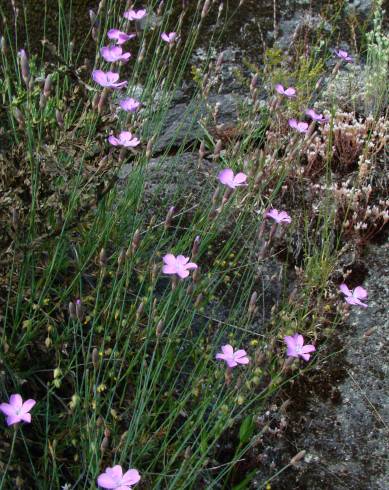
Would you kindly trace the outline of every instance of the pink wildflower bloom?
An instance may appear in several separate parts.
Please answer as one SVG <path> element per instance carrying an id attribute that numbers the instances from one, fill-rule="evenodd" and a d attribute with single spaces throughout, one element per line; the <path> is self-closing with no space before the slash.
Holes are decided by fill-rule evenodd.
<path id="1" fill-rule="evenodd" d="M 0 412 L 7 416 L 6 421 L 8 426 L 18 423 L 22 421 L 29 423 L 31 422 L 31 415 L 29 412 L 33 407 L 36 403 L 36 401 L 32 399 L 28 399 L 24 403 L 20 394 L 14 394 L 10 396 L 9 403 L 0 403 Z"/>
<path id="2" fill-rule="evenodd" d="M 341 284 L 339 288 L 341 292 L 345 295 L 345 298 L 346 302 L 352 305 L 358 305 L 366 308 L 368 305 L 359 300 L 364 299 L 366 299 L 368 295 L 367 291 L 362 287 L 360 286 L 356 287 L 354 290 L 350 290 L 347 285 L 343 283 L 344 284 Z"/>
<path id="3" fill-rule="evenodd" d="M 147 13 L 145 9 L 134 10 L 132 9 L 124 13 L 124 17 L 129 20 L 140 20 L 145 17 Z"/>
<path id="4" fill-rule="evenodd" d="M 133 136 L 131 132 L 127 131 L 122 131 L 117 138 L 113 135 L 110 135 L 108 138 L 109 143 L 114 146 L 132 147 L 136 147 L 140 144 L 140 140 L 134 136 Z"/>
<path id="5" fill-rule="evenodd" d="M 131 56 L 130 52 L 123 53 L 123 51 L 121 47 L 117 46 L 109 46 L 105 47 L 101 47 L 100 52 L 105 61 L 110 62 L 122 61 L 124 62 L 128 61 Z"/>
<path id="6" fill-rule="evenodd" d="M 128 112 L 136 112 L 136 111 L 141 105 L 142 104 L 138 101 L 132 98 L 127 98 L 120 101 L 119 104 L 122 109 Z"/>
<path id="7" fill-rule="evenodd" d="M 310 353 L 316 351 L 316 348 L 310 344 L 304 345 L 304 339 L 302 335 L 297 333 L 292 336 L 284 336 L 284 340 L 287 346 L 287 357 L 300 357 L 306 361 L 310 360 Z"/>
<path id="8" fill-rule="evenodd" d="M 183 279 L 189 276 L 189 270 L 198 268 L 197 264 L 189 262 L 190 258 L 179 254 L 176 258 L 173 254 L 168 254 L 163 257 L 164 264 L 162 269 L 163 273 L 168 274 L 175 274 L 179 276 L 179 277 Z"/>
<path id="9" fill-rule="evenodd" d="M 324 116 L 323 114 L 316 113 L 314 109 L 307 109 L 305 113 L 308 116 L 313 120 L 319 122 L 324 123 L 329 121 L 329 118 Z"/>
<path id="10" fill-rule="evenodd" d="M 308 123 L 304 122 L 297 121 L 296 119 L 289 119 L 289 121 L 288 122 L 290 127 L 297 130 L 297 131 L 301 133 L 305 133 L 307 132 L 309 127 Z"/>
<path id="11" fill-rule="evenodd" d="M 119 74 L 111 71 L 105 72 L 101 70 L 94 70 L 92 73 L 92 77 L 94 81 L 103 87 L 112 88 L 121 88 L 127 85 L 127 81 L 118 82 Z"/>
<path id="12" fill-rule="evenodd" d="M 277 209 L 271 208 L 265 215 L 265 217 L 272 218 L 277 224 L 284 223 L 291 223 L 291 218 L 289 214 L 285 211 L 278 211 Z"/>
<path id="13" fill-rule="evenodd" d="M 275 90 L 280 94 L 285 96 L 289 98 L 295 97 L 296 95 L 296 90 L 294 87 L 290 87 L 286 89 L 280 84 L 276 84 L 275 86 Z"/>
<path id="14" fill-rule="evenodd" d="M 114 467 L 110 467 L 106 468 L 105 472 L 99 475 L 97 481 L 99 488 L 122 490 L 132 490 L 132 486 L 138 483 L 141 478 L 139 472 L 135 469 L 129 469 L 124 475 L 121 465 L 115 465 Z"/>
<path id="15" fill-rule="evenodd" d="M 353 60 L 351 56 L 349 56 L 347 52 L 343 50 L 335 50 L 335 54 L 338 55 L 336 56 L 342 60 L 349 62 L 352 62 Z"/>
<path id="16" fill-rule="evenodd" d="M 161 35 L 162 40 L 170 44 L 174 43 L 177 37 L 177 33 L 175 32 L 171 32 L 169 33 L 163 32 Z"/>
<path id="17" fill-rule="evenodd" d="M 222 353 L 217 353 L 215 357 L 218 360 L 224 360 L 229 368 L 235 367 L 239 364 L 244 364 L 244 365 L 249 363 L 249 359 L 245 350 L 242 349 L 234 351 L 233 347 L 229 344 L 228 344 L 221 347 Z"/>
<path id="18" fill-rule="evenodd" d="M 234 174 L 233 170 L 229 168 L 227 168 L 223 170 L 218 174 L 218 180 L 223 184 L 227 186 L 232 189 L 234 189 L 239 186 L 243 186 L 246 185 L 247 175 L 241 172 L 240 172 L 235 175 Z"/>
<path id="19" fill-rule="evenodd" d="M 121 45 L 130 40 L 136 37 L 136 34 L 132 33 L 128 34 L 117 29 L 110 29 L 107 34 L 108 38 L 112 40 L 115 40 L 118 45 Z"/>

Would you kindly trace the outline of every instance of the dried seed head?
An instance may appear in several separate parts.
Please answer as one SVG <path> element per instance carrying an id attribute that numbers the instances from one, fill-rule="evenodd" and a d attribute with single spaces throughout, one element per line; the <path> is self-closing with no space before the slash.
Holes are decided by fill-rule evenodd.
<path id="1" fill-rule="evenodd" d="M 215 65 L 216 71 L 220 71 L 221 67 L 223 62 L 224 52 L 221 52 L 218 57 Z"/>
<path id="2" fill-rule="evenodd" d="M 134 234 L 133 239 L 128 249 L 127 248 L 126 256 L 129 257 L 130 257 L 135 254 L 135 253 L 138 248 L 140 241 L 141 236 L 140 233 L 139 229 L 136 229 L 135 233 Z"/>
<path id="3" fill-rule="evenodd" d="M 125 248 L 121 248 L 121 249 L 118 256 L 117 263 L 118 261 L 118 266 L 120 267 L 125 263 L 126 257 L 126 253 L 124 249 Z"/>
<path id="4" fill-rule="evenodd" d="M 17 209 L 16 208 L 12 208 L 11 213 L 11 222 L 12 226 L 15 231 L 18 229 L 19 225 L 19 213 Z"/>
<path id="5" fill-rule="evenodd" d="M 146 151 L 146 158 L 149 159 L 151 158 L 153 149 L 153 145 L 155 140 L 155 136 L 151 137 L 153 138 L 150 138 L 147 144 Z"/>
<path id="6" fill-rule="evenodd" d="M 144 310 L 145 305 L 144 302 L 141 302 L 138 307 L 136 313 L 136 317 L 138 320 L 141 316 Z"/>

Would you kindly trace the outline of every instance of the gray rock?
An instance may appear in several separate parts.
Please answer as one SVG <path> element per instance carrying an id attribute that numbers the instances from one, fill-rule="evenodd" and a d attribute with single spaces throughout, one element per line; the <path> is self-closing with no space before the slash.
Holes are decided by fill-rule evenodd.
<path id="1" fill-rule="evenodd" d="M 219 107 L 217 122 L 219 124 L 233 124 L 237 121 L 238 113 L 238 104 L 243 98 L 232 94 L 226 94 L 224 95 L 213 95 L 209 97 L 207 103 L 201 102 L 188 104 L 184 103 L 176 104 L 168 110 L 164 120 L 162 129 L 153 148 L 153 153 L 158 154 L 171 147 L 178 147 L 199 140 L 205 136 L 205 132 L 199 123 L 200 118 L 210 115 L 217 103 Z M 151 128 L 149 131 L 151 136 L 157 128 Z"/>

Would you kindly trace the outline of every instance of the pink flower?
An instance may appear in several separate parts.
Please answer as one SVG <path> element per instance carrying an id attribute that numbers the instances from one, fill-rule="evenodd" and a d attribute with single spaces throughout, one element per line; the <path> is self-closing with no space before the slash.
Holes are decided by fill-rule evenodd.
<path id="1" fill-rule="evenodd" d="M 145 9 L 134 10 L 132 9 L 124 13 L 124 17 L 129 20 L 140 20 L 145 17 L 147 13 Z"/>
<path id="2" fill-rule="evenodd" d="M 349 56 L 347 52 L 343 50 L 335 50 L 335 54 L 342 60 L 349 62 L 353 62 L 353 60 L 351 56 Z"/>
<path id="3" fill-rule="evenodd" d="M 308 344 L 304 346 L 304 339 L 302 335 L 297 333 L 292 336 L 284 336 L 284 340 L 287 346 L 287 357 L 300 357 L 306 361 L 310 360 L 310 353 L 316 351 L 316 348 L 312 345 Z"/>
<path id="4" fill-rule="evenodd" d="M 229 368 L 233 368 L 239 364 L 248 364 L 249 362 L 246 351 L 241 349 L 234 352 L 233 347 L 229 344 L 228 344 L 221 347 L 222 353 L 217 353 L 215 357 L 218 360 L 224 360 Z"/>
<path id="5" fill-rule="evenodd" d="M 308 123 L 304 122 L 297 121 L 296 119 L 289 119 L 289 121 L 288 122 L 290 127 L 295 129 L 299 132 L 301 133 L 305 133 L 307 132 L 309 127 Z"/>
<path id="6" fill-rule="evenodd" d="M 132 486 L 138 483 L 141 478 L 139 472 L 135 469 L 129 469 L 123 476 L 123 471 L 121 465 L 115 465 L 114 467 L 110 467 L 106 468 L 105 472 L 99 475 L 97 481 L 99 488 L 122 490 L 132 490 Z"/>
<path id="7" fill-rule="evenodd" d="M 108 138 L 109 143 L 114 146 L 132 147 L 136 147 L 140 144 L 140 140 L 132 135 L 132 133 L 128 131 L 122 131 L 117 138 L 113 135 L 110 135 Z"/>
<path id="8" fill-rule="evenodd" d="M 307 109 L 305 113 L 307 115 L 313 120 L 319 122 L 324 123 L 329 121 L 329 118 L 324 116 L 323 115 L 323 114 L 316 113 L 314 109 Z"/>
<path id="9" fill-rule="evenodd" d="M 277 84 L 276 86 L 275 84 L 275 90 L 280 94 L 285 96 L 289 98 L 295 97 L 296 95 L 296 89 L 292 87 L 290 87 L 286 89 L 281 84 Z"/>
<path id="10" fill-rule="evenodd" d="M 136 37 L 136 34 L 132 33 L 128 34 L 117 29 L 110 29 L 107 34 L 108 38 L 112 40 L 116 40 L 116 43 L 119 45 L 123 44 L 129 40 L 130 40 Z"/>
<path id="11" fill-rule="evenodd" d="M 218 174 L 218 180 L 223 184 L 227 186 L 232 189 L 234 189 L 239 186 L 243 186 L 246 185 L 247 175 L 241 172 L 240 172 L 235 175 L 234 174 L 233 170 L 229 168 L 227 168 L 223 170 Z"/>
<path id="12" fill-rule="evenodd" d="M 92 73 L 92 77 L 94 81 L 103 87 L 112 88 L 121 88 L 127 85 L 127 81 L 118 82 L 119 74 L 111 71 L 105 72 L 101 70 L 94 70 Z"/>
<path id="13" fill-rule="evenodd" d="M 356 287 L 354 290 L 350 290 L 347 285 L 345 283 L 341 284 L 339 288 L 341 292 L 345 295 L 345 298 L 346 302 L 352 305 L 358 305 L 366 308 L 368 305 L 359 300 L 364 299 L 366 299 L 368 295 L 367 291 L 362 287 L 360 286 Z"/>
<path id="14" fill-rule="evenodd" d="M 189 262 L 189 258 L 179 254 L 176 258 L 173 254 L 168 254 L 163 257 L 164 264 L 162 269 L 163 273 L 168 274 L 177 274 L 181 279 L 185 278 L 189 276 L 189 270 L 198 268 L 197 264 Z"/>
<path id="15" fill-rule="evenodd" d="M 177 37 L 177 33 L 176 32 L 172 32 L 168 33 L 163 32 L 161 35 L 162 40 L 170 44 L 171 44 L 175 41 Z"/>
<path id="16" fill-rule="evenodd" d="M 31 415 L 29 412 L 33 407 L 36 403 L 36 401 L 32 399 L 28 399 L 24 403 L 20 394 L 14 394 L 10 396 L 9 403 L 0 403 L 0 412 L 7 416 L 6 421 L 8 426 L 18 423 L 22 421 L 29 423 L 31 422 Z"/>
<path id="17" fill-rule="evenodd" d="M 285 211 L 278 211 L 277 209 L 271 208 L 265 215 L 265 217 L 268 217 L 273 219 L 277 224 L 284 223 L 291 223 L 291 218 L 289 214 Z"/>
<path id="18" fill-rule="evenodd" d="M 136 112 L 136 111 L 141 105 L 142 104 L 138 101 L 132 98 L 127 98 L 120 101 L 119 104 L 122 109 L 128 112 Z"/>
<path id="19" fill-rule="evenodd" d="M 110 62 L 122 61 L 124 62 L 128 61 L 131 56 L 131 52 L 123 53 L 123 52 L 122 48 L 118 46 L 109 46 L 105 47 L 101 47 L 100 52 L 105 61 Z"/>

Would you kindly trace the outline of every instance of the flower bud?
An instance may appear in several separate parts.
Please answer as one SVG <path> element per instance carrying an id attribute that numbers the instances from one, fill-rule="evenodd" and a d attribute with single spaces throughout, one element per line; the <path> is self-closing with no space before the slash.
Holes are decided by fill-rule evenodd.
<path id="1" fill-rule="evenodd" d="M 56 120 L 58 125 L 61 129 L 64 128 L 64 121 L 62 113 L 61 113 L 57 108 L 55 112 L 56 116 Z"/>
<path id="2" fill-rule="evenodd" d="M 30 71 L 28 59 L 26 53 L 24 49 L 22 49 L 19 53 L 20 60 L 21 72 L 23 80 L 28 88 L 29 88 L 29 84 L 31 76 L 30 75 Z"/>
<path id="3" fill-rule="evenodd" d="M 191 260 L 194 260 L 196 257 L 199 251 L 199 247 L 201 239 L 200 240 L 200 236 L 196 236 L 192 247 L 191 256 Z"/>
<path id="4" fill-rule="evenodd" d="M 69 311 L 69 315 L 72 320 L 76 320 L 77 319 L 76 308 L 75 304 L 73 302 L 69 302 L 68 309 Z"/>
<path id="5" fill-rule="evenodd" d="M 20 110 L 19 108 L 15 107 L 13 111 L 14 115 L 15 118 L 19 125 L 19 128 L 24 128 L 25 124 L 25 120 L 24 116 Z"/>
<path id="6" fill-rule="evenodd" d="M 173 205 L 169 210 L 166 216 L 165 221 L 164 227 L 166 231 L 169 227 L 170 227 L 172 223 L 172 219 L 174 215 L 175 211 L 175 207 Z"/>
<path id="7" fill-rule="evenodd" d="M 211 3 L 211 0 L 205 0 L 201 15 L 202 20 L 204 18 L 205 18 L 209 11 Z"/>
<path id="8" fill-rule="evenodd" d="M 98 349 L 96 348 L 94 348 L 92 352 L 92 363 L 95 370 L 97 370 L 99 362 L 99 356 Z"/>
<path id="9" fill-rule="evenodd" d="M 106 267 L 107 263 L 107 259 L 106 252 L 104 248 L 102 248 L 99 255 L 99 259 L 98 262 L 100 267 L 102 268 Z"/>
<path id="10" fill-rule="evenodd" d="M 84 318 L 84 311 L 83 306 L 80 299 L 77 299 L 76 304 L 76 316 L 79 321 L 82 322 Z"/>
<path id="11" fill-rule="evenodd" d="M 44 96 L 48 98 L 51 94 L 52 89 L 53 85 L 51 76 L 50 74 L 46 77 L 45 81 L 43 91 Z"/>

